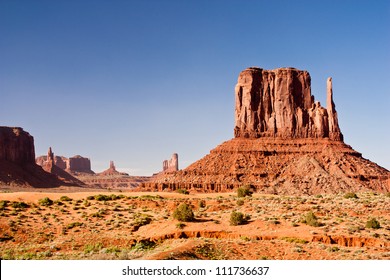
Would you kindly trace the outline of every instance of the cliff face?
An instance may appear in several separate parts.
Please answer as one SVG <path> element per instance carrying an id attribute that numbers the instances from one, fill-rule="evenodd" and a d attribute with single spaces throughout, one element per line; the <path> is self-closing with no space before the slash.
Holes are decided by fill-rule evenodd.
<path id="1" fill-rule="evenodd" d="M 234 133 L 235 137 L 256 138 L 262 137 L 301 138 L 327 138 L 342 141 L 343 137 L 339 129 L 336 110 L 333 100 L 331 79 L 328 79 L 328 90 L 327 109 L 321 106 L 319 102 L 315 102 L 314 98 L 311 94 L 311 78 L 308 72 L 295 69 L 296 68 L 282 68 L 274 70 L 265 70 L 258 68 L 248 68 L 240 73 L 235 90 L 235 124 Z"/>
<path id="2" fill-rule="evenodd" d="M 34 140 L 32 136 L 27 132 L 25 132 L 22 128 L 18 127 L 8 127 L 0 126 L 0 160 L 11 162 L 18 164 L 31 164 L 35 163 L 35 159 Z"/>

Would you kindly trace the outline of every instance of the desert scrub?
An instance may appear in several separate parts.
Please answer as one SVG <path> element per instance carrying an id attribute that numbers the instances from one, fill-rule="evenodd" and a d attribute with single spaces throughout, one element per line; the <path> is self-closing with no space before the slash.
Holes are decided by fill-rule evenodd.
<path id="1" fill-rule="evenodd" d="M 72 201 L 72 199 L 67 196 L 61 196 L 60 199 L 60 201 Z"/>
<path id="2" fill-rule="evenodd" d="M 249 186 L 244 186 L 237 189 L 237 196 L 240 197 L 252 196 L 253 192 L 251 190 Z"/>
<path id="3" fill-rule="evenodd" d="M 288 242 L 292 243 L 305 244 L 309 242 L 309 241 L 306 240 L 293 237 L 282 237 L 281 239 Z"/>
<path id="4" fill-rule="evenodd" d="M 244 200 L 242 199 L 238 199 L 236 203 L 238 205 L 236 206 L 240 206 L 244 205 Z"/>
<path id="5" fill-rule="evenodd" d="M 349 199 L 358 199 L 358 195 L 357 197 L 356 193 L 348 192 L 350 193 L 346 193 L 344 196 L 344 198 Z"/>
<path id="6" fill-rule="evenodd" d="M 78 222 L 74 222 L 69 224 L 65 227 L 68 229 L 71 229 L 77 227 L 79 227 L 83 225 L 83 223 Z"/>
<path id="7" fill-rule="evenodd" d="M 152 241 L 148 240 L 141 240 L 137 242 L 131 249 L 137 251 L 144 251 L 153 249 L 156 245 L 156 243 Z"/>
<path id="8" fill-rule="evenodd" d="M 378 221 L 374 218 L 371 219 L 367 221 L 365 226 L 366 228 L 379 229 L 381 227 L 379 221 Z"/>
<path id="9" fill-rule="evenodd" d="M 178 220 L 180 221 L 187 222 L 194 221 L 195 219 L 194 214 L 191 208 L 191 206 L 185 203 L 182 203 L 176 208 L 173 214 L 173 217 Z"/>
<path id="10" fill-rule="evenodd" d="M 316 227 L 322 226 L 321 225 L 321 224 L 318 220 L 318 219 L 313 212 L 312 213 L 311 211 L 307 213 L 303 220 L 303 224 L 304 223 L 311 226 Z"/>
<path id="11" fill-rule="evenodd" d="M 53 205 L 54 202 L 50 199 L 51 198 L 46 197 L 44 198 L 43 198 L 39 200 L 38 201 L 39 205 L 44 206 L 48 206 Z"/>
<path id="12" fill-rule="evenodd" d="M 7 205 L 8 207 L 9 201 L 7 200 L 3 200 L 1 201 L 0 202 L 0 210 L 2 210 L 6 209 Z"/>
<path id="13" fill-rule="evenodd" d="M 235 211 L 233 211 L 230 216 L 230 225 L 231 225 L 235 226 L 244 224 L 248 221 L 250 217 L 249 216 L 245 216 L 243 213 Z"/>
<path id="14" fill-rule="evenodd" d="M 179 189 L 175 192 L 182 194 L 188 195 L 189 194 L 188 190 L 184 189 Z"/>
<path id="15" fill-rule="evenodd" d="M 93 252 L 98 252 L 103 248 L 103 244 L 101 243 L 97 243 L 95 244 L 88 244 L 84 246 L 84 253 L 86 254 L 95 253 Z"/>
<path id="16" fill-rule="evenodd" d="M 12 203 L 11 201 L 11 206 L 16 209 L 24 209 L 29 207 L 29 205 L 27 203 L 23 202 L 19 202 L 13 201 Z"/>
<path id="17" fill-rule="evenodd" d="M 206 206 L 206 202 L 204 200 L 200 200 L 202 201 L 199 201 L 198 205 L 200 209 L 201 208 L 205 208 Z"/>
<path id="18" fill-rule="evenodd" d="M 176 224 L 176 228 L 181 229 L 182 229 L 187 225 L 181 222 L 180 222 Z"/>

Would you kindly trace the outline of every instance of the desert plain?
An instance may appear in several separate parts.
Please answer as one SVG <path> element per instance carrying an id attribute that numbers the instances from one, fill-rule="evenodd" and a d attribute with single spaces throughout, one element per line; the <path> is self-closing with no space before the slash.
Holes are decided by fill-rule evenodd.
<path id="1" fill-rule="evenodd" d="M 132 259 L 175 260 L 214 259 L 232 260 L 236 259 L 261 260 L 320 260 L 347 259 L 351 260 L 390 259 L 390 194 L 370 192 L 356 193 L 325 194 L 308 196 L 294 196 L 263 194 L 254 193 L 250 196 L 238 197 L 237 192 L 226 193 L 132 192 L 113 192 L 98 190 L 84 190 L 80 188 L 61 187 L 54 191 L 46 190 L 8 191 L 3 189 L 0 195 L 0 259 L 101 259 L 105 260 Z M 184 203 L 190 206 L 194 214 L 194 219 L 189 222 L 179 221 L 173 214 L 179 205 Z M 231 225 L 232 212 L 241 212 L 246 218 L 242 225 Z"/>

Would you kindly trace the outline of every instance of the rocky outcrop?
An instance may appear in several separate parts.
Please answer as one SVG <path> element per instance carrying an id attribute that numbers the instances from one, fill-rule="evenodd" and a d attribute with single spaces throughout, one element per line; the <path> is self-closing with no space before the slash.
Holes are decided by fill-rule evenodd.
<path id="1" fill-rule="evenodd" d="M 27 132 L 25 132 L 22 128 L 18 127 L 8 127 L 0 126 L 0 160 L 11 162 L 21 165 L 26 164 L 34 164 L 35 160 L 34 138 Z"/>
<path id="2" fill-rule="evenodd" d="M 328 79 L 328 92 L 327 109 L 323 108 L 320 103 L 314 101 L 314 96 L 311 95 L 311 78 L 308 72 L 295 69 L 296 68 L 281 68 L 274 70 L 265 70 L 253 67 L 245 70 L 240 73 L 235 90 L 235 124 L 234 133 L 235 137 L 255 138 L 264 137 L 280 137 L 285 139 L 294 138 L 328 138 L 332 140 L 338 140 L 342 141 L 343 137 L 339 129 L 335 107 L 333 100 L 331 78 Z"/>
<path id="3" fill-rule="evenodd" d="M 171 158 L 171 159 L 163 161 L 163 172 L 174 172 L 179 170 L 178 167 L 178 154 L 176 153 L 174 153 Z"/>
<path id="4" fill-rule="evenodd" d="M 308 72 L 290 68 L 284 68 L 273 70 L 265 70 L 258 68 L 249 68 L 240 73 L 235 92 L 236 96 L 234 138 L 216 147 L 206 156 L 180 171 L 159 174 L 150 181 L 142 185 L 144 190 L 157 191 L 173 191 L 179 189 L 185 189 L 196 192 L 230 192 L 244 185 L 251 186 L 255 191 L 263 193 L 297 195 L 310 194 L 371 191 L 390 192 L 390 172 L 374 163 L 362 157 L 362 155 L 343 142 L 343 136 L 339 128 L 337 114 L 333 100 L 332 79 L 327 79 L 327 109 L 323 108 L 311 95 L 310 76 Z"/>

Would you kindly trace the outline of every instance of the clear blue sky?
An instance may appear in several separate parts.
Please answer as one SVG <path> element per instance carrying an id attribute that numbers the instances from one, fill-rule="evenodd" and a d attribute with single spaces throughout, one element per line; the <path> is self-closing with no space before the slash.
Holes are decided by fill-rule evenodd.
<path id="1" fill-rule="evenodd" d="M 177 151 L 181 169 L 201 158 L 217 145 L 233 137 L 234 115 L 234 89 L 239 72 L 252 65 L 270 69 L 289 66 L 310 71 L 312 79 L 312 94 L 325 106 L 326 78 L 332 75 L 335 102 L 345 142 L 371 160 L 390 170 L 390 1 L 211 1 L 146 1 L 52 0 L 42 1 L 0 0 L 0 125 L 21 126 L 35 137 L 36 155 L 46 154 L 49 145 L 57 155 L 72 156 L 78 154 L 91 158 L 93 170 L 99 172 L 107 168 L 110 160 L 114 160 L 118 169 L 134 175 L 149 175 L 162 169 L 162 161 Z"/>

